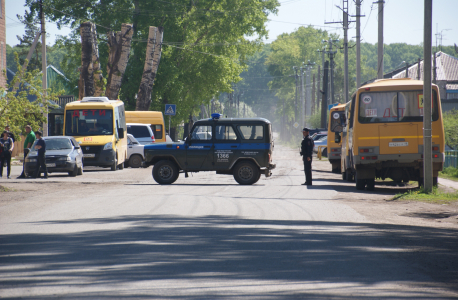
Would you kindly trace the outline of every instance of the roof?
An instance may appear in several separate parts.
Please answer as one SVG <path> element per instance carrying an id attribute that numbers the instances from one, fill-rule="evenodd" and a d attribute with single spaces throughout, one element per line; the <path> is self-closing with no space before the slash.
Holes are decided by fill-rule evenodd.
<path id="1" fill-rule="evenodd" d="M 270 121 L 264 118 L 221 118 L 214 121 L 221 123 L 235 123 L 254 122 L 260 122 L 270 124 Z M 196 123 L 199 122 L 211 121 L 214 120 L 210 118 L 208 119 L 202 119 L 197 121 Z"/>
<path id="2" fill-rule="evenodd" d="M 436 55 L 436 81 L 458 81 L 458 58 L 454 57 L 443 52 L 437 52 Z M 408 68 L 408 77 L 415 79 L 423 80 L 423 59 L 420 63 L 420 78 L 418 78 L 418 63 L 414 64 Z M 405 78 L 406 74 L 405 67 L 402 71 L 392 76 L 392 78 Z"/>

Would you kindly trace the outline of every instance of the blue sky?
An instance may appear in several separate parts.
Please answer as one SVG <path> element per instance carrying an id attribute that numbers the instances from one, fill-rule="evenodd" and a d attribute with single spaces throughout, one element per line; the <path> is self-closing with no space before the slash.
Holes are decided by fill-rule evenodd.
<path id="1" fill-rule="evenodd" d="M 302 25 L 313 25 L 343 36 L 343 30 L 336 24 L 326 25 L 325 22 L 342 21 L 342 12 L 335 5 L 342 7 L 342 0 L 278 0 L 281 4 L 278 15 L 271 15 L 268 22 L 269 36 L 268 42 L 273 41 L 279 34 L 292 32 Z M 424 0 L 385 0 L 384 23 L 384 43 L 404 43 L 417 45 L 423 42 L 423 14 Z M 458 23 L 457 19 L 458 5 L 458 0 L 433 0 L 433 45 L 436 45 L 436 32 L 442 32 L 442 45 L 452 45 L 458 42 Z M 7 44 L 12 45 L 19 43 L 15 35 L 23 35 L 24 27 L 17 21 L 16 14 L 24 15 L 24 0 L 6 0 Z M 361 12 L 365 16 L 361 21 L 363 42 L 377 43 L 377 35 L 378 15 L 376 0 L 363 0 Z M 67 35 L 71 29 L 63 27 L 60 31 L 52 22 L 47 22 L 47 31 L 50 35 L 47 39 L 47 44 L 53 44 L 57 35 Z M 355 16 L 356 10 L 353 0 L 349 0 L 350 14 Z M 349 38 L 356 36 L 355 23 L 352 23 L 349 33 Z M 167 29 L 165 28 L 165 40 Z"/>

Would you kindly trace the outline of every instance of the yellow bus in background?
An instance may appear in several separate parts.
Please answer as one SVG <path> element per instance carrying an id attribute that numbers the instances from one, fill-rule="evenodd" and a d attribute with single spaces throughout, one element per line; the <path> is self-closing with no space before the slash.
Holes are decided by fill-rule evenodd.
<path id="1" fill-rule="evenodd" d="M 367 190 L 373 190 L 376 178 L 384 179 L 389 178 L 396 182 L 418 181 L 422 185 L 424 176 L 423 169 L 423 81 L 407 79 L 383 79 L 359 88 L 351 102 L 347 127 L 347 135 L 344 141 L 343 151 L 349 155 L 342 155 L 342 177 L 350 180 L 353 176 L 356 183 L 356 189 L 361 190 L 367 186 Z M 432 85 L 432 140 L 433 182 L 436 186 L 438 173 L 443 169 L 445 140 L 439 91 L 437 85 Z"/>
<path id="2" fill-rule="evenodd" d="M 328 126 L 328 133 L 326 154 L 322 154 L 327 157 L 332 166 L 332 173 L 341 173 L 341 135 L 345 126 L 346 122 L 345 113 L 345 104 L 338 104 L 330 109 L 329 119 Z"/>
<path id="3" fill-rule="evenodd" d="M 126 123 L 137 123 L 146 124 L 150 125 L 155 137 L 155 142 L 166 142 L 166 135 L 164 131 L 164 120 L 162 112 L 156 111 L 126 111 Z"/>
<path id="4" fill-rule="evenodd" d="M 76 101 L 69 103 L 65 106 L 64 119 L 64 135 L 69 136 L 73 136 L 79 143 L 83 152 L 83 166 L 89 166 L 110 167 L 112 171 L 123 168 L 127 155 L 127 133 L 124 103 L 119 100 L 110 100 L 106 97 L 85 97 L 80 101 Z"/>

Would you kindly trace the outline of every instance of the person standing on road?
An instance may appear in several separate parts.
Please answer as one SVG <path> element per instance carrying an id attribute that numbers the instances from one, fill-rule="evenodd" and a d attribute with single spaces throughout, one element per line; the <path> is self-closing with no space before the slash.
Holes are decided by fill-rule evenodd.
<path id="1" fill-rule="evenodd" d="M 41 172 L 44 172 L 44 179 L 48 179 L 48 174 L 47 170 L 45 157 L 46 149 L 46 143 L 42 138 L 42 133 L 39 131 L 35 132 L 37 140 L 35 147 L 38 153 L 37 160 L 37 166 L 34 178 L 38 178 L 40 176 Z"/>
<path id="2" fill-rule="evenodd" d="M 0 160 L 1 164 L 0 165 L 0 179 L 3 175 L 3 169 L 4 163 L 6 163 L 7 169 L 7 179 L 11 179 L 10 175 L 11 171 L 11 162 L 12 152 L 14 148 L 14 144 L 13 140 L 9 137 L 8 132 L 9 131 L 3 131 L 2 136 L 0 139 L 0 147 L 2 147 L 2 154 Z"/>
<path id="3" fill-rule="evenodd" d="M 25 171 L 24 173 L 25 165 L 25 159 L 27 156 L 31 147 L 34 142 L 36 138 L 35 134 L 32 130 L 31 126 L 30 125 L 26 125 L 25 128 L 26 133 L 26 137 L 24 143 L 24 153 L 23 170 L 20 176 L 16 178 L 19 178 L 17 179 L 25 178 Z"/>
<path id="4" fill-rule="evenodd" d="M 303 128 L 303 139 L 301 143 L 301 150 L 300 155 L 304 156 L 303 157 L 304 169 L 306 182 L 301 185 L 312 185 L 312 171 L 311 173 L 312 165 L 312 157 L 314 145 L 314 141 L 313 140 L 309 135 L 309 129 L 307 128 Z"/>

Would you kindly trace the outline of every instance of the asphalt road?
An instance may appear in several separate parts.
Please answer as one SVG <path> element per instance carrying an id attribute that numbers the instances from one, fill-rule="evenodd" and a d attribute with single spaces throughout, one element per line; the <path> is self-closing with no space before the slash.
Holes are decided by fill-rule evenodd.
<path id="1" fill-rule="evenodd" d="M 390 224 L 375 223 L 359 213 L 343 201 L 336 200 L 342 191 L 334 187 L 338 179 L 322 176 L 317 170 L 313 187 L 300 186 L 304 179 L 300 158 L 296 151 L 276 146 L 274 157 L 278 167 L 271 178 L 264 177 L 254 186 L 239 186 L 231 176 L 206 172 L 194 174 L 188 178 L 181 176 L 174 185 L 158 186 L 151 177 L 151 169 L 129 169 L 113 172 L 106 169 L 86 168 L 84 175 L 74 178 L 52 173 L 49 180 L 1 180 L 0 185 L 6 182 L 17 190 L 16 198 L 2 201 L 0 207 L 0 298 L 11 299 L 392 299 L 457 299 L 458 293 L 456 266 L 456 244 L 457 230 Z M 432 255 L 442 256 L 439 267 Z M 2 192 L 0 197 L 5 198 L 13 192 Z M 20 174 L 20 167 L 15 167 L 13 175 Z"/>

